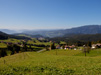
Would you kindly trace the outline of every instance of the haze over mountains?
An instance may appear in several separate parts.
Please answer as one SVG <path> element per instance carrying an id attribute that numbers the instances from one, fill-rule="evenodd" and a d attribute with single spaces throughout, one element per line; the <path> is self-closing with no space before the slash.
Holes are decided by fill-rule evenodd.
<path id="1" fill-rule="evenodd" d="M 35 35 L 41 35 L 45 37 L 59 37 L 64 36 L 70 34 L 100 34 L 101 32 L 101 25 L 89 25 L 85 26 L 77 27 L 69 29 L 53 30 L 35 30 L 37 31 L 33 30 L 25 30 L 20 33 L 21 34 Z M 11 30 L 10 30 L 6 29 L 8 30 L 2 29 L 0 31 L 2 31 L 9 34 L 17 33 L 17 31 Z"/>
<path id="2" fill-rule="evenodd" d="M 38 34 L 46 37 L 59 37 L 63 36 L 67 34 L 97 34 L 101 33 L 101 25 L 90 25 L 86 26 L 83 26 L 69 29 L 53 30 L 51 30 L 47 31 L 49 30 L 37 31 L 28 31 L 26 33 L 26 31 L 22 33 L 31 34 L 29 35 L 34 35 Z"/>
<path id="3" fill-rule="evenodd" d="M 9 34 L 18 33 L 14 30 L 6 29 L 0 29 L 0 31 L 4 32 L 5 33 Z"/>
<path id="4" fill-rule="evenodd" d="M 9 39 L 9 38 L 20 39 L 30 39 L 30 38 L 22 36 L 18 36 L 7 34 L 1 31 L 0 32 L 0 40 Z"/>

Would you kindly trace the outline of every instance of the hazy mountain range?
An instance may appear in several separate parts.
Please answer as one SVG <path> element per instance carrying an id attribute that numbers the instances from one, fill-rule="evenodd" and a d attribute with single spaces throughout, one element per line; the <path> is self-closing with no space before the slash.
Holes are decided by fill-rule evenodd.
<path id="1" fill-rule="evenodd" d="M 3 33 L 11 34 L 16 33 L 18 32 L 14 30 L 4 29 L 0 29 L 0 31 L 5 32 Z"/>
<path id="2" fill-rule="evenodd" d="M 60 36 L 58 37 L 64 36 L 68 34 L 97 34 L 101 33 L 101 25 L 90 25 L 86 26 L 83 26 L 69 29 L 53 30 L 51 30 L 47 31 L 49 30 L 37 31 L 28 31 L 26 33 L 26 31 L 22 33 L 31 34 L 29 35 L 34 35 L 38 34 L 46 37 L 56 37 Z"/>
<path id="3" fill-rule="evenodd" d="M 68 34 L 70 35 L 71 34 L 100 34 L 101 32 L 101 25 L 87 25 L 85 26 L 77 27 L 69 29 L 65 29 L 55 30 L 25 30 L 20 33 L 21 34 L 35 35 L 41 35 L 45 37 L 59 37 L 64 36 Z M 2 31 L 6 33 L 11 34 L 18 33 L 17 31 L 5 29 L 0 29 L 0 31 Z M 18 35 L 19 35 L 20 34 L 18 34 Z"/>
<path id="4" fill-rule="evenodd" d="M 23 36 L 19 36 L 7 34 L 1 31 L 0 32 L 0 41 L 2 38 L 2 40 L 10 38 L 19 39 L 30 39 L 30 38 Z"/>

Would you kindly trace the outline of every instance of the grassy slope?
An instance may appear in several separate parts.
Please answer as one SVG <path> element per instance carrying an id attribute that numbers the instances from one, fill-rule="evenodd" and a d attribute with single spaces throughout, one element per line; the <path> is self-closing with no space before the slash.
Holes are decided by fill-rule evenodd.
<path id="1" fill-rule="evenodd" d="M 57 55 L 55 54 L 56 52 L 54 49 L 53 51 L 45 52 L 42 53 L 30 52 L 21 53 L 10 56 L 7 56 L 3 58 L 0 58 L 0 74 L 5 75 L 9 74 L 14 75 L 100 75 L 101 73 L 101 55 L 92 57 L 76 56 L 74 56 L 81 53 L 81 52 L 77 50 L 78 51 L 70 50 L 66 50 L 68 51 L 63 50 L 59 50 L 57 51 Z M 4 61 L 5 59 L 5 63 L 4 65 Z"/>
<path id="2" fill-rule="evenodd" d="M 92 57 L 97 56 L 101 56 L 101 49 L 94 49 L 96 50 L 91 50 L 90 53 L 86 53 L 86 55 Z M 84 56 L 84 55 L 83 51 L 82 53 L 76 54 L 76 56 Z"/>
<path id="3" fill-rule="evenodd" d="M 14 39 L 8 39 L 6 40 L 0 40 L 0 41 L 7 42 L 12 42 L 13 43 L 20 42 L 20 40 Z M 0 43 L 0 48 L 7 48 L 7 45 L 3 43 Z"/>
<path id="4" fill-rule="evenodd" d="M 0 41 L 9 42 L 15 43 L 18 42 L 22 42 L 20 40 L 9 38 L 11 39 L 4 40 L 0 40 Z"/>
<path id="5" fill-rule="evenodd" d="M 2 43 L 0 43 L 0 48 L 6 48 L 8 46 L 6 44 Z"/>
<path id="6" fill-rule="evenodd" d="M 43 52 L 46 54 L 57 55 L 61 56 L 59 55 L 64 56 L 72 56 L 78 54 L 80 54 L 82 52 L 79 50 L 74 51 L 76 50 L 68 50 L 60 49 L 56 49 L 54 50 Z"/>
<path id="7" fill-rule="evenodd" d="M 33 40 L 28 40 L 27 44 L 31 44 L 42 45 L 42 44 L 45 45 L 50 45 L 50 42 L 39 42 L 37 39 L 33 38 Z M 7 42 L 18 43 L 16 42 L 22 43 L 21 40 L 13 39 L 9 38 L 11 39 L 4 40 L 0 40 L 0 41 Z M 32 46 L 33 49 L 34 47 L 34 51 L 40 50 L 44 48 L 42 47 Z M 0 43 L 0 48 L 7 48 L 7 45 L 3 43 Z M 37 42 L 32 42 L 35 41 Z M 28 47 L 29 47 L 29 46 L 28 45 Z"/>

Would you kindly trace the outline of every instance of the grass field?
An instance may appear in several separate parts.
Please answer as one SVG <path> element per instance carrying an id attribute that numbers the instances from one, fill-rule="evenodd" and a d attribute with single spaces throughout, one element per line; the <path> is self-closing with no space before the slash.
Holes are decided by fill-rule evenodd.
<path id="1" fill-rule="evenodd" d="M 40 53 L 34 52 L 27 52 L 16 54 L 11 56 L 7 56 L 3 58 L 0 58 L 0 75 L 101 75 L 101 49 L 97 49 L 99 50 L 94 50 L 92 51 L 85 57 L 83 53 L 81 52 L 83 51 L 75 50 L 56 50 L 48 51 Z"/>
<path id="2" fill-rule="evenodd" d="M 0 41 L 9 42 L 15 43 L 18 42 L 22 42 L 19 40 L 10 38 L 6 40 L 0 40 Z"/>
<path id="3" fill-rule="evenodd" d="M 27 43 L 28 44 L 43 45 L 46 45 L 44 46 L 50 45 L 50 42 L 41 42 L 34 38 L 32 40 L 28 40 Z M 23 40 L 19 40 L 10 38 L 6 40 L 0 40 L 1 42 L 3 42 L 1 41 L 6 42 L 19 43 L 23 43 L 21 41 Z M 35 51 L 43 49 L 43 47 L 31 46 L 34 50 Z M 0 48 L 7 48 L 7 44 L 4 43 L 0 43 Z M 35 42 L 34 43 L 34 41 L 35 41 Z M 28 47 L 29 47 L 29 46 L 28 45 Z"/>
<path id="4" fill-rule="evenodd" d="M 0 43 L 0 48 L 6 48 L 8 46 L 6 44 L 2 43 Z"/>

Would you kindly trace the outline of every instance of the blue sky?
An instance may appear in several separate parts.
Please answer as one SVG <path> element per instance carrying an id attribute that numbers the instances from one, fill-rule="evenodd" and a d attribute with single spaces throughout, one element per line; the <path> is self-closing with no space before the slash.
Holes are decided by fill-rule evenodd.
<path id="1" fill-rule="evenodd" d="M 87 25 L 94 25 L 96 24 L 101 25 L 101 0 L 0 0 L 0 28 L 13 29 L 63 29 L 75 27 Z"/>

